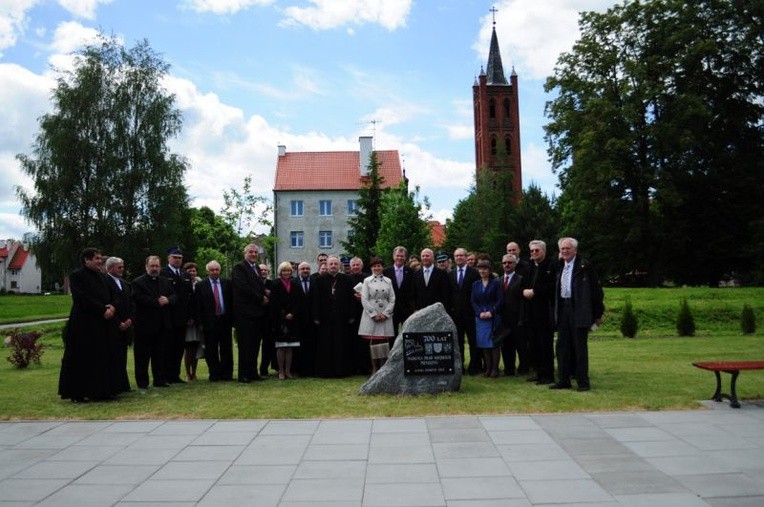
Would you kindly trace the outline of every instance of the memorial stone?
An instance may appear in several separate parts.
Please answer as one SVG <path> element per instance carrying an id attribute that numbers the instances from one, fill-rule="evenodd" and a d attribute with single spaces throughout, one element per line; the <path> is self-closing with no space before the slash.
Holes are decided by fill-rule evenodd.
<path id="1" fill-rule="evenodd" d="M 462 362 L 455 325 L 441 303 L 436 303 L 416 312 L 407 319 L 391 350 L 385 365 L 360 388 L 360 394 L 382 394 L 407 395 L 430 394 L 459 391 L 462 375 Z M 436 343 L 438 354 L 428 358 L 423 351 L 430 340 Z M 453 365 L 444 365 L 442 358 L 453 353 Z M 443 336 L 448 336 L 450 343 L 443 343 Z M 430 363 L 436 369 L 434 373 L 427 367 Z M 408 339 L 408 348 L 404 342 L 406 334 Z M 439 373 L 443 371 L 451 371 L 451 373 Z"/>

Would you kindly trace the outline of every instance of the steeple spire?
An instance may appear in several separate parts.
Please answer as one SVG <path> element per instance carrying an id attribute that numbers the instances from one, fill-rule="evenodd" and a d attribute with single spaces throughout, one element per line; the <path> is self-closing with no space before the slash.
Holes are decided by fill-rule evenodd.
<path id="1" fill-rule="evenodd" d="M 492 7 L 492 11 L 494 14 L 494 20 L 487 67 L 487 83 L 490 85 L 504 85 L 508 84 L 504 73 L 495 26 L 495 13 L 496 9 Z"/>

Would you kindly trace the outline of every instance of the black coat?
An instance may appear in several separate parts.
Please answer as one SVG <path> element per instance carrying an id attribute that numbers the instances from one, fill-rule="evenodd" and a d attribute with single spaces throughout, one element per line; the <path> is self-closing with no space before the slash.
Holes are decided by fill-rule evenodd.
<path id="1" fill-rule="evenodd" d="M 265 287 L 258 272 L 256 272 L 257 266 L 253 269 L 247 261 L 243 260 L 235 265 L 232 272 L 233 296 L 233 310 L 235 322 L 241 319 L 250 319 L 262 318 L 265 314 L 265 306 L 262 301 L 265 295 Z"/>
<path id="2" fill-rule="evenodd" d="M 176 275 L 169 266 L 165 266 L 160 271 L 160 275 L 166 278 L 171 282 L 173 290 L 176 296 L 176 302 L 172 308 L 173 325 L 177 328 L 185 328 L 189 319 L 195 319 L 195 311 L 193 299 L 194 294 L 192 281 L 187 273 L 182 269 L 180 269 L 180 275 Z"/>
<path id="3" fill-rule="evenodd" d="M 219 278 L 221 295 L 223 306 L 223 314 L 220 318 L 216 318 L 216 307 L 213 289 L 209 277 L 202 280 L 195 285 L 196 314 L 198 318 L 198 322 L 203 328 L 205 333 L 212 333 L 217 326 L 222 326 L 230 330 L 233 322 L 233 290 L 231 280 L 223 278 Z"/>
<path id="4" fill-rule="evenodd" d="M 65 346 L 59 381 L 58 394 L 65 399 L 100 399 L 109 397 L 121 392 L 122 388 L 115 374 L 117 347 L 115 335 L 111 330 L 111 319 L 106 319 L 104 315 L 108 305 L 112 303 L 112 295 L 104 273 L 82 267 L 72 272 L 69 278 L 73 304 L 64 336 Z"/>
<path id="5" fill-rule="evenodd" d="M 172 307 L 177 303 L 177 297 L 172 288 L 172 284 L 167 278 L 160 276 L 153 278 L 147 274 L 143 274 L 134 280 L 132 284 L 132 294 L 135 304 L 135 331 L 136 335 L 147 334 L 155 334 L 165 330 L 171 330 L 174 326 Z M 170 304 L 160 307 L 158 300 L 161 295 L 169 298 Z"/>
<path id="6" fill-rule="evenodd" d="M 273 324 L 274 334 L 274 341 L 300 342 L 301 335 L 301 317 L 300 313 L 305 311 L 303 304 L 303 291 L 298 281 L 294 279 L 290 279 L 288 292 L 284 284 L 279 280 L 275 280 L 272 285 L 271 310 L 271 320 Z M 292 320 L 287 320 L 285 316 L 292 313 Z"/>
<path id="7" fill-rule="evenodd" d="M 534 296 L 531 300 L 525 299 L 525 301 L 522 324 L 526 324 L 530 326 L 543 327 L 551 328 L 554 324 L 553 307 L 554 302 L 553 297 L 555 281 L 555 266 L 547 256 L 542 262 L 537 265 L 531 261 L 531 267 L 528 276 L 523 279 L 523 289 L 534 289 Z"/>
<path id="8" fill-rule="evenodd" d="M 395 295 L 394 320 L 398 322 L 403 322 L 414 312 L 413 301 L 414 271 L 407 266 L 403 266 L 403 276 L 400 286 L 398 285 L 394 266 L 389 266 L 383 270 L 383 275 L 392 281 L 393 288 Z"/>
<path id="9" fill-rule="evenodd" d="M 522 294 L 524 279 L 521 274 L 515 272 L 510 281 L 508 287 L 504 290 L 504 273 L 499 279 L 503 292 L 503 301 L 500 311 L 502 319 L 502 324 L 504 328 L 513 329 L 519 325 L 523 313 L 524 299 Z"/>
<path id="10" fill-rule="evenodd" d="M 414 305 L 416 310 L 424 308 L 438 302 L 442 303 L 447 312 L 451 313 L 452 307 L 451 283 L 446 271 L 440 269 L 433 265 L 429 281 L 429 284 L 425 285 L 424 274 L 424 267 L 414 273 Z"/>
<path id="11" fill-rule="evenodd" d="M 604 314 L 604 295 L 599 283 L 596 271 L 590 262 L 578 256 L 574 260 L 571 287 L 573 310 L 575 326 L 579 328 L 588 328 Z M 560 261 L 555 278 L 555 315 L 559 317 L 560 301 L 560 289 L 561 277 L 565 262 Z"/>
<path id="12" fill-rule="evenodd" d="M 465 324 L 475 316 L 471 301 L 472 286 L 474 282 L 478 280 L 480 276 L 476 269 L 469 266 L 463 267 L 465 269 L 461 288 L 458 284 L 458 266 L 448 274 L 451 284 L 452 296 L 452 317 L 461 324 Z"/>

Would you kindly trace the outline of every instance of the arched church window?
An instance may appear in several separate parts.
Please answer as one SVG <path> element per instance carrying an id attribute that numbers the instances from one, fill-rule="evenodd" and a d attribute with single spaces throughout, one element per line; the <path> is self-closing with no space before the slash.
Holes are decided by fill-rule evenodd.
<path id="1" fill-rule="evenodd" d="M 489 101 L 489 117 L 492 118 L 492 119 L 496 117 L 496 105 L 495 101 L 492 97 Z"/>

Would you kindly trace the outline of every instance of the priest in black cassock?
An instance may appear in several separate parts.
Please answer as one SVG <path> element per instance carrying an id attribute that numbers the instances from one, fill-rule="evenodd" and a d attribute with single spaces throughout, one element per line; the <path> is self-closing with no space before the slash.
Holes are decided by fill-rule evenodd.
<path id="1" fill-rule="evenodd" d="M 64 354 L 61 368 L 58 391 L 62 399 L 69 399 L 75 402 L 83 402 L 110 399 L 122 391 L 114 374 L 116 358 L 116 345 L 110 338 L 110 321 L 115 315 L 115 308 L 111 303 L 111 294 L 105 274 L 101 271 L 103 259 L 100 251 L 91 247 L 83 249 L 80 259 L 82 266 L 70 274 L 69 278 L 73 304 L 64 334 Z"/>
<path id="2" fill-rule="evenodd" d="M 317 376 L 325 378 L 346 376 L 352 373 L 355 365 L 353 351 L 358 337 L 350 335 L 350 327 L 353 323 L 352 312 L 353 295 L 354 291 L 351 278 L 347 275 L 340 272 L 340 259 L 335 256 L 330 256 L 327 260 L 327 273 L 318 277 L 315 283 L 315 292 L 313 296 L 313 317 L 318 330 L 316 349 L 315 371 Z"/>

